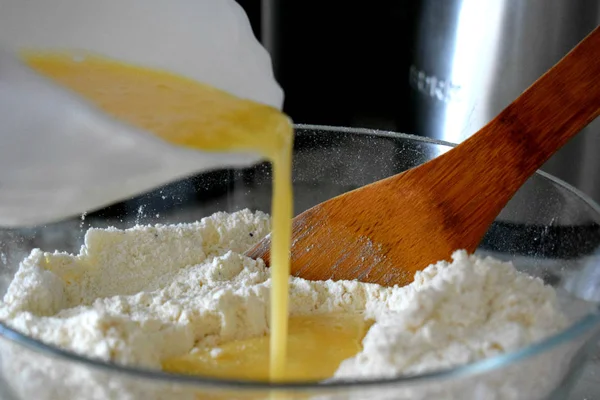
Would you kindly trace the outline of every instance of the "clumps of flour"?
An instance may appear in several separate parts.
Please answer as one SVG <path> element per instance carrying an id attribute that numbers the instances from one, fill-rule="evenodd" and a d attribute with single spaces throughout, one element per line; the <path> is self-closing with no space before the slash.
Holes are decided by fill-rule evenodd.
<path id="1" fill-rule="evenodd" d="M 343 362 L 336 373 L 336 377 L 352 377 L 391 377 L 403 374 L 416 374 L 463 364 L 515 350 L 540 340 L 566 327 L 567 319 L 559 309 L 555 291 L 540 280 L 517 271 L 511 263 L 469 255 L 464 251 L 456 251 L 451 263 L 441 261 L 417 273 L 412 284 L 402 288 L 396 288 L 385 301 L 385 306 L 377 311 L 376 321 L 367 334 L 363 342 L 363 351 L 354 357 Z"/>
<path id="2" fill-rule="evenodd" d="M 79 255 L 34 251 L 21 264 L 0 306 L 0 318 L 16 330 L 50 344 L 101 360 L 150 368 L 160 368 L 162 359 L 187 353 L 198 344 L 213 344 L 265 334 L 269 328 L 269 271 L 262 262 L 245 257 L 241 254 L 270 232 L 270 220 L 267 214 L 245 210 L 233 214 L 217 213 L 196 223 L 175 225 L 137 226 L 128 230 L 106 229 L 89 229 Z M 290 305 L 292 315 L 325 312 L 362 312 L 380 296 L 393 290 L 352 282 L 311 282 L 293 277 L 291 281 Z"/>
<path id="3" fill-rule="evenodd" d="M 269 215 L 245 210 L 233 214 L 219 213 L 192 224 L 139 226 L 127 230 L 89 229 L 79 255 L 34 251 L 21 264 L 0 306 L 0 319 L 18 331 L 47 343 L 96 359 L 149 368 L 159 368 L 165 358 L 185 354 L 199 344 L 216 345 L 231 340 L 265 334 L 269 328 L 269 271 L 263 263 L 243 256 L 243 252 L 270 232 Z M 564 328 L 567 322 L 558 305 L 555 291 L 540 280 L 519 272 L 510 264 L 457 251 L 451 263 L 439 262 L 416 274 L 414 282 L 406 287 L 383 287 L 351 281 L 309 281 L 290 277 L 290 311 L 293 315 L 333 312 L 361 313 L 375 321 L 365 337 L 363 351 L 342 363 L 332 379 L 377 378 L 419 373 L 466 363 L 510 351 L 539 340 Z"/>

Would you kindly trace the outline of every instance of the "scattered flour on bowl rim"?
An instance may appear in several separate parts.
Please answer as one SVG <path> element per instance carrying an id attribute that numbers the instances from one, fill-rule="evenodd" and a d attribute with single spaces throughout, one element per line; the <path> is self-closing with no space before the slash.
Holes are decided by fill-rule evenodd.
<path id="1" fill-rule="evenodd" d="M 269 271 L 262 262 L 245 257 L 242 253 L 270 232 L 270 220 L 267 214 L 245 210 L 234 213 L 217 213 L 196 223 L 172 225 L 136 226 L 130 229 L 89 229 L 79 255 L 49 253 L 36 249 L 22 262 L 0 305 L 0 319 L 16 330 L 47 343 L 96 359 L 146 368 L 159 368 L 163 359 L 187 353 L 196 345 L 217 345 L 222 342 L 267 333 L 269 328 Z M 377 378 L 420 373 L 467 363 L 517 349 L 542 339 L 566 327 L 568 321 L 558 306 L 556 292 L 540 280 L 517 271 L 512 264 L 456 251 L 451 262 L 439 262 L 416 274 L 413 284 L 403 287 L 384 287 L 352 281 L 310 281 L 290 277 L 290 311 L 292 315 L 337 312 L 361 313 L 375 321 L 363 341 L 363 350 L 354 357 L 343 361 L 332 379 Z"/>

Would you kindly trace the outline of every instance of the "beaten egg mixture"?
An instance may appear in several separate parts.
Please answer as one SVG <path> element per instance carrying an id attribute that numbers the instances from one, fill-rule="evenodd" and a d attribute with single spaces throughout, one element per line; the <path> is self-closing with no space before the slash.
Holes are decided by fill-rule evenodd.
<path id="1" fill-rule="evenodd" d="M 288 299 L 289 255 L 292 211 L 291 166 L 291 154 L 293 142 L 293 130 L 288 118 L 276 109 L 250 101 L 237 98 L 215 88 L 165 72 L 123 64 L 104 58 L 91 55 L 80 59 L 66 53 L 26 53 L 23 57 L 31 68 L 79 94 L 107 113 L 123 121 L 153 133 L 173 144 L 206 150 L 223 151 L 254 150 L 272 161 L 274 171 L 272 251 L 273 268 L 271 273 L 273 282 L 272 295 L 277 300 L 272 302 L 269 346 L 270 374 L 270 380 L 280 380 L 285 377 L 288 330 Z M 258 352 L 263 348 L 260 344 L 248 347 Z M 180 369 L 176 363 L 167 363 L 172 369 Z"/>

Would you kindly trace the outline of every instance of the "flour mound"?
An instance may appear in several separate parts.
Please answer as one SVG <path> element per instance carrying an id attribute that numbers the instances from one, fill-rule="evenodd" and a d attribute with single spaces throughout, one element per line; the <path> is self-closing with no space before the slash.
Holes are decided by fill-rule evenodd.
<path id="1" fill-rule="evenodd" d="M 244 210 L 233 214 L 217 213 L 196 223 L 172 225 L 138 226 L 126 230 L 110 229 L 89 229 L 79 254 L 48 253 L 35 249 L 21 264 L 0 306 L 0 318 L 14 328 L 41 341 L 97 359 L 142 367 L 160 368 L 162 360 L 187 353 L 196 345 L 208 345 L 265 334 L 269 331 L 269 302 L 270 286 L 269 271 L 262 262 L 244 256 L 243 252 L 258 242 L 270 232 L 270 217 L 266 214 Z M 290 311 L 292 315 L 331 312 L 363 312 L 379 295 L 393 289 L 354 282 L 311 282 L 293 277 L 290 281 Z"/>
<path id="2" fill-rule="evenodd" d="M 0 306 L 0 317 L 16 329 L 41 340 L 97 359 L 147 367 L 159 367 L 163 358 L 186 353 L 198 341 L 212 335 L 230 339 L 243 335 L 263 334 L 267 327 L 263 304 L 268 294 L 268 274 L 263 264 L 239 254 L 270 231 L 269 216 L 245 210 L 234 214 L 219 213 L 195 223 L 174 225 L 137 226 L 127 230 L 109 229 L 89 229 L 79 255 L 34 251 L 21 264 Z"/>
<path id="3" fill-rule="evenodd" d="M 79 254 L 49 253 L 36 249 L 23 261 L 0 305 L 0 319 L 16 330 L 44 342 L 92 358 L 127 365 L 159 369 L 163 360 L 189 353 L 196 346 L 216 346 L 224 342 L 266 334 L 269 330 L 270 274 L 263 262 L 248 258 L 242 254 L 270 232 L 270 217 L 266 214 L 245 210 L 230 214 L 219 212 L 196 223 L 172 225 L 136 226 L 130 229 L 89 229 Z M 540 340 L 566 327 L 567 319 L 560 309 L 555 291 L 541 280 L 517 271 L 512 264 L 456 251 L 451 262 L 439 262 L 417 273 L 412 284 L 402 287 L 385 287 L 353 281 L 311 281 L 290 277 L 290 315 L 339 312 L 360 314 L 374 322 L 363 341 L 363 351 L 343 361 L 332 379 L 381 378 L 415 374 L 456 366 L 518 349 Z M 15 351 L 2 356 L 4 371 L 12 377 L 16 391 L 31 394 L 46 393 L 44 399 L 80 398 L 94 392 L 94 399 L 114 398 L 115 389 L 122 398 L 172 399 L 169 387 L 145 387 L 144 383 L 108 384 L 109 376 L 91 371 L 57 367 L 54 360 Z M 539 359 L 537 365 L 457 388 L 457 393 L 465 399 L 529 399 L 528 395 L 540 390 L 541 382 L 528 376 L 561 363 Z M 444 388 L 425 387 L 423 392 L 409 391 L 406 398 L 455 398 Z M 561 371 L 547 370 L 544 385 L 551 387 Z"/>
<path id="4" fill-rule="evenodd" d="M 336 373 L 336 378 L 383 377 L 392 377 L 404 374 L 415 374 L 452 367 L 512 351 L 538 341 L 565 328 L 568 322 L 558 306 L 556 291 L 541 280 L 517 271 L 511 263 L 470 255 L 463 251 L 458 251 L 453 254 L 451 263 L 442 261 L 416 273 L 413 283 L 403 288 L 396 289 L 376 318 L 377 322 L 368 332 L 363 342 L 364 350 L 354 357 L 343 362 Z"/>

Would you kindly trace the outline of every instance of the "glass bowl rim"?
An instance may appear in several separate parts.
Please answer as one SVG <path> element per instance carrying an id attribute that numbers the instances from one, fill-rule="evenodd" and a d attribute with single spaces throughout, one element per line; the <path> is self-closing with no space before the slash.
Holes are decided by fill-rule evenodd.
<path id="1" fill-rule="evenodd" d="M 517 362 L 539 355 L 586 333 L 600 324 L 600 306 L 597 306 L 594 310 L 568 328 L 539 342 L 511 352 L 467 364 L 416 375 L 362 380 L 341 380 L 314 382 L 266 382 L 226 379 L 204 376 L 174 374 L 152 369 L 146 369 L 112 363 L 85 357 L 74 352 L 49 345 L 18 332 L 0 321 L 0 336 L 37 353 L 77 364 L 78 367 L 88 367 L 107 373 L 117 373 L 130 378 L 150 379 L 154 382 L 161 381 L 165 384 L 195 385 L 224 390 L 245 390 L 262 391 L 267 390 L 324 391 L 336 389 L 362 388 L 424 383 L 429 380 L 454 379 L 476 375 L 509 366 Z M 386 130 L 309 124 L 294 124 L 294 129 L 317 131 L 325 133 L 347 133 L 363 135 L 371 135 L 451 147 L 455 148 L 456 144 L 436 139 Z M 600 206 L 588 196 L 562 180 L 539 170 L 536 173 L 571 192 L 589 206 L 600 217 Z"/>

